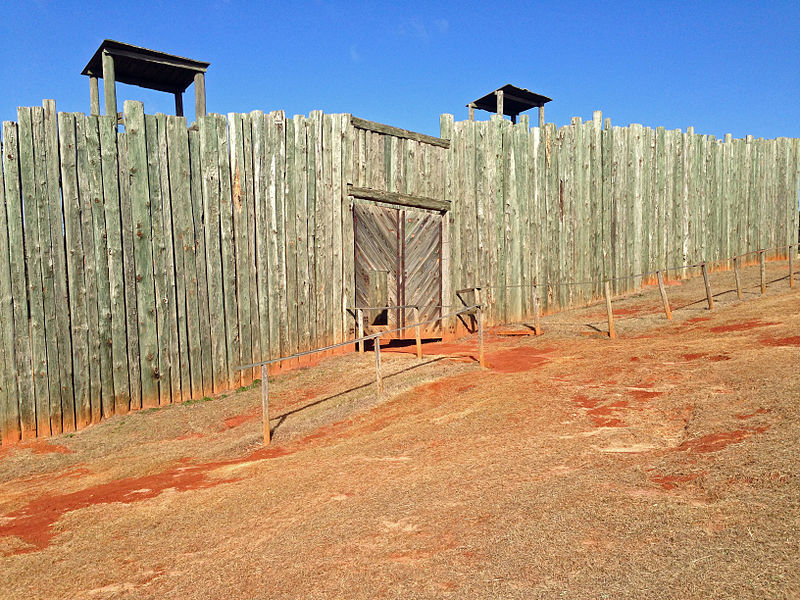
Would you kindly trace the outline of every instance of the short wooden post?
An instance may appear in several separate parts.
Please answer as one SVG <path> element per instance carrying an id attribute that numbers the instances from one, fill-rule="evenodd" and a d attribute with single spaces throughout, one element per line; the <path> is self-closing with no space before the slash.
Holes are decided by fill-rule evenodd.
<path id="1" fill-rule="evenodd" d="M 99 90 L 98 81 L 98 77 L 94 76 L 90 76 L 90 115 L 100 115 Z"/>
<path id="2" fill-rule="evenodd" d="M 115 81 L 115 70 L 114 59 L 112 55 L 104 51 L 102 55 L 102 66 L 104 85 L 105 110 L 107 116 L 113 116 L 116 120 L 117 116 L 117 103 Z"/>
<path id="3" fill-rule="evenodd" d="M 421 333 L 420 318 L 420 314 L 419 307 L 415 305 L 414 310 L 414 316 L 416 325 L 415 329 L 416 339 L 416 350 L 418 359 L 422 359 Z"/>
<path id="4" fill-rule="evenodd" d="M 379 400 L 383 389 L 381 367 L 380 344 L 380 335 L 374 338 L 375 355 L 376 369 L 376 395 Z"/>
<path id="5" fill-rule="evenodd" d="M 206 97 L 204 73 L 201 72 L 194 75 L 195 105 L 195 109 L 196 117 L 206 116 Z"/>
<path id="6" fill-rule="evenodd" d="M 477 312 L 478 345 L 479 347 L 479 364 L 481 368 L 485 368 L 484 340 L 483 326 L 482 309 L 479 304 L 476 310 Z"/>
<path id="7" fill-rule="evenodd" d="M 766 293 L 766 275 L 765 254 L 765 250 L 759 250 L 760 272 L 760 279 L 761 293 L 762 295 Z"/>
<path id="8" fill-rule="evenodd" d="M 711 291 L 709 277 L 706 263 L 704 261 L 701 265 L 705 286 L 708 305 L 708 310 L 714 310 L 714 305 L 712 293 Z"/>
<path id="9" fill-rule="evenodd" d="M 264 445 L 269 445 L 271 440 L 271 434 L 269 422 L 269 393 L 268 370 L 267 365 L 261 365 L 261 379 L 262 401 L 262 421 Z"/>
<path id="10" fill-rule="evenodd" d="M 608 281 L 604 281 L 604 293 L 606 302 L 608 323 L 608 335 L 610 339 L 615 339 L 616 337 L 612 307 L 610 286 Z"/>
<path id="11" fill-rule="evenodd" d="M 363 309 L 356 309 L 356 315 L 358 336 L 360 338 L 364 337 Z M 362 355 L 365 351 L 365 340 L 361 339 L 359 343 L 359 350 Z"/>
<path id="12" fill-rule="evenodd" d="M 501 89 L 495 92 L 496 98 L 496 112 L 501 118 L 504 114 L 504 93 Z"/>
<path id="13" fill-rule="evenodd" d="M 472 102 L 468 105 L 469 111 L 469 121 L 472 121 L 471 122 L 475 120 L 475 106 Z"/>
<path id="14" fill-rule="evenodd" d="M 796 250 L 794 245 L 789 245 L 789 287 L 792 288 L 794 287 L 794 258 Z"/>
<path id="15" fill-rule="evenodd" d="M 175 112 L 176 116 L 184 116 L 183 97 L 182 92 L 174 92 L 175 104 Z"/>
<path id="16" fill-rule="evenodd" d="M 672 320 L 672 315 L 662 274 L 662 271 L 657 271 L 657 275 L 658 283 L 666 316 L 668 320 Z"/>
<path id="17" fill-rule="evenodd" d="M 545 124 L 545 112 L 544 114 L 545 108 L 543 104 L 542 105 L 538 107 L 538 114 L 539 128 L 543 128 Z"/>
<path id="18" fill-rule="evenodd" d="M 481 288 L 477 287 L 476 287 L 474 288 L 473 289 L 473 300 L 475 305 L 483 307 L 482 306 L 482 299 Z M 477 324 L 476 322 L 476 326 L 477 328 Z"/>
<path id="19" fill-rule="evenodd" d="M 541 335 L 540 316 L 540 310 L 538 297 L 537 286 L 533 284 L 532 291 L 532 303 L 534 315 L 534 333 L 536 336 Z"/>
<path id="20" fill-rule="evenodd" d="M 737 296 L 739 300 L 743 299 L 742 287 L 741 282 L 741 277 L 739 265 L 739 257 L 735 257 L 733 260 L 735 281 L 736 287 Z"/>

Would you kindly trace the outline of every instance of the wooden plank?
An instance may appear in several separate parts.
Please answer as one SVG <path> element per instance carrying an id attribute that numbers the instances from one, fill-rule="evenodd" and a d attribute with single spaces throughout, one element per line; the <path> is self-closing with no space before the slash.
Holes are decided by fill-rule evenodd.
<path id="1" fill-rule="evenodd" d="M 315 248 L 316 262 L 317 308 L 318 319 L 317 324 L 318 344 L 330 344 L 330 325 L 329 314 L 330 280 L 332 269 L 330 250 L 330 193 L 326 185 L 325 175 L 327 171 L 326 164 L 326 158 L 329 164 L 329 148 L 326 152 L 330 137 L 323 113 L 315 111 L 312 115 L 314 122 L 316 135 L 315 146 L 315 191 L 316 195 L 315 210 L 316 241 Z"/>
<path id="2" fill-rule="evenodd" d="M 209 300 L 207 261 L 207 248 L 205 232 L 205 216 L 203 186 L 203 164 L 201 160 L 201 144 L 199 131 L 195 122 L 189 130 L 190 179 L 191 185 L 193 232 L 199 331 L 199 348 L 202 366 L 201 370 L 203 395 L 207 396 L 213 393 L 214 387 L 212 345 L 211 318 Z"/>
<path id="3" fill-rule="evenodd" d="M 266 214 L 265 225 L 267 240 L 267 266 L 270 355 L 272 359 L 281 357 L 288 342 L 286 332 L 285 291 L 281 291 L 281 271 L 285 275 L 285 267 L 280 269 L 284 257 L 281 225 L 282 217 L 279 211 L 279 204 L 282 200 L 283 190 L 277 179 L 283 177 L 283 165 L 280 159 L 280 150 L 283 146 L 284 132 L 282 118 L 280 120 L 280 128 L 276 122 L 277 113 L 271 113 L 265 116 L 266 134 L 265 156 L 267 163 L 265 194 Z"/>
<path id="4" fill-rule="evenodd" d="M 55 288 L 54 254 L 51 241 L 51 230 L 49 202 L 50 198 L 48 183 L 47 146 L 47 137 L 45 125 L 45 112 L 43 108 L 35 107 L 31 109 L 33 142 L 37 193 L 38 231 L 37 236 L 40 245 L 43 304 L 48 386 L 48 404 L 47 409 L 49 417 L 47 424 L 37 428 L 40 436 L 45 428 L 51 435 L 61 433 L 61 400 L 60 377 L 60 359 L 58 345 L 59 332 L 56 318 L 61 306 L 56 303 Z M 59 219 L 58 226 L 64 221 Z"/>
<path id="5" fill-rule="evenodd" d="M 142 104 L 138 102 L 126 101 L 124 107 L 128 152 L 128 164 L 130 172 L 130 196 L 132 221 L 134 229 L 133 244 L 136 281 L 136 297 L 139 337 L 139 358 L 141 373 L 142 407 L 153 407 L 159 404 L 158 339 L 155 306 L 155 288 L 153 268 L 152 231 L 152 222 L 150 212 L 145 121 Z"/>
<path id="6" fill-rule="evenodd" d="M 284 240 L 284 247 L 286 266 L 286 293 L 288 340 L 289 344 L 285 353 L 294 354 L 298 352 L 298 315 L 299 307 L 297 269 L 297 232 L 296 187 L 295 142 L 295 120 L 286 118 L 285 125 L 285 161 L 284 165 L 285 177 L 284 213 L 282 223 L 282 227 L 285 233 Z M 287 367 L 293 366 L 296 362 L 289 361 L 282 366 Z"/>
<path id="7" fill-rule="evenodd" d="M 54 100 L 43 100 L 46 172 L 47 182 L 47 205 L 49 213 L 50 242 L 53 277 L 52 297 L 55 310 L 55 318 L 49 321 L 47 335 L 55 334 L 58 357 L 58 375 L 60 391 L 58 398 L 59 405 L 51 405 L 51 432 L 57 434 L 63 431 L 63 406 L 67 398 L 73 399 L 72 363 L 71 354 L 69 312 L 63 308 L 69 306 L 67 287 L 67 275 L 61 190 L 57 114 Z M 51 390 L 51 399 L 55 399 Z"/>
<path id="8" fill-rule="evenodd" d="M 271 344 L 272 340 L 271 335 L 269 305 L 269 242 L 271 238 L 267 216 L 267 201 L 268 197 L 267 174 L 269 163 L 267 159 L 268 151 L 268 141 L 266 137 L 266 123 L 264 114 L 259 111 L 254 111 L 251 115 L 253 150 L 255 227 L 254 241 L 256 242 L 256 264 L 258 299 L 258 308 L 260 324 L 260 340 L 262 359 L 273 358 Z"/>
<path id="9" fill-rule="evenodd" d="M 248 243 L 248 266 L 250 273 L 249 282 L 250 316 L 247 322 L 251 332 L 252 354 L 253 362 L 262 361 L 261 338 L 261 327 L 259 307 L 257 264 L 256 222 L 255 180 L 254 169 L 252 119 L 249 114 L 242 115 L 243 123 L 243 140 L 245 183 L 245 194 L 247 213 Z M 258 378 L 260 374 L 260 369 L 254 368 L 251 376 L 253 380 Z"/>
<path id="10" fill-rule="evenodd" d="M 0 320 L 6 325 L 0 328 L 0 400 L 0 441 L 4 445 L 16 443 L 21 438 L 19 397 L 14 344 L 15 340 L 13 324 L 14 320 L 13 291 L 11 273 L 11 257 L 9 245 L 9 233 L 7 217 L 6 189 L 4 172 L 6 165 L 7 148 L 8 140 L 5 136 L 7 129 L 14 125 L 3 123 L 4 139 L 0 172 Z"/>
<path id="11" fill-rule="evenodd" d="M 157 350 L 154 377 L 158 382 L 159 393 L 156 405 L 168 405 L 171 397 L 171 369 L 169 353 L 171 332 L 168 325 L 169 309 L 169 301 L 167 263 L 167 243 L 165 234 L 161 174 L 159 158 L 157 117 L 153 115 L 145 115 L 145 139 L 149 197 L 147 203 L 149 205 L 151 221 L 151 250 L 153 259 L 154 302 L 156 330 L 156 346 Z"/>
<path id="12" fill-rule="evenodd" d="M 86 256 L 89 261 L 94 261 L 94 274 L 96 285 L 96 306 L 98 322 L 96 347 L 98 348 L 99 359 L 93 368 L 98 371 L 100 388 L 93 392 L 92 412 L 92 423 L 98 423 L 103 416 L 114 415 L 114 388 L 113 375 L 111 305 L 107 235 L 103 189 L 102 157 L 98 116 L 90 116 L 85 119 L 85 124 L 88 177 L 88 196 L 83 205 L 90 215 L 91 235 L 93 242 L 93 256 Z"/>
<path id="13" fill-rule="evenodd" d="M 331 222 L 333 261 L 331 296 L 331 317 L 333 321 L 333 329 L 332 333 L 334 343 L 338 343 L 344 340 L 344 325 L 345 305 L 344 300 L 342 230 L 342 211 L 343 203 L 347 197 L 347 192 L 343 187 L 342 166 L 343 156 L 344 120 L 342 115 L 330 115 L 332 139 L 331 150 L 331 214 L 332 218 Z"/>
<path id="14" fill-rule="evenodd" d="M 351 117 L 350 121 L 353 126 L 357 128 L 390 136 L 394 136 L 445 148 L 450 148 L 450 140 L 430 136 L 362 119 L 355 117 Z"/>
<path id="15" fill-rule="evenodd" d="M 169 375 L 169 402 L 181 401 L 183 397 L 181 376 L 182 361 L 178 325 L 178 276 L 182 277 L 183 266 L 176 266 L 176 256 L 182 261 L 182 252 L 176 252 L 175 243 L 175 231 L 168 157 L 168 137 L 167 116 L 159 113 L 156 118 L 157 123 L 159 179 L 161 188 L 163 237 L 165 249 L 164 266 L 164 274 L 166 306 L 166 320 Z M 166 374 L 162 372 L 161 386 L 166 388 Z M 185 302 L 183 296 L 180 302 Z M 163 336 L 160 330 L 159 337 Z"/>
<path id="16" fill-rule="evenodd" d="M 357 187 L 352 185 L 347 185 L 348 194 L 357 198 L 411 207 L 431 210 L 444 211 L 450 210 L 452 203 L 448 200 L 442 200 L 431 198 L 361 187 Z"/>
<path id="17" fill-rule="evenodd" d="M 202 229 L 205 241 L 205 265 L 207 276 L 207 294 L 206 299 L 209 308 L 210 326 L 210 351 L 212 375 L 212 388 L 214 393 L 222 392 L 228 380 L 224 305 L 221 242 L 219 161 L 217 143 L 216 120 L 215 116 L 205 116 L 197 119 L 199 131 L 200 153 L 200 163 L 202 175 L 202 210 L 203 220 Z"/>
<path id="18" fill-rule="evenodd" d="M 86 116 L 75 112 L 77 163 L 80 211 L 80 225 L 82 232 L 82 248 L 84 264 L 84 281 L 86 296 L 87 334 L 89 357 L 89 397 L 88 410 L 83 410 L 77 426 L 82 427 L 99 421 L 101 409 L 100 347 L 97 274 L 94 258 L 94 239 L 92 219 L 89 159 L 87 145 L 87 131 L 89 127 Z"/>
<path id="19" fill-rule="evenodd" d="M 204 394 L 202 353 L 200 345 L 200 316 L 198 298 L 197 263 L 193 216 L 193 202 L 189 140 L 185 118 L 169 116 L 167 120 L 167 152 L 173 222 L 173 249 L 175 257 L 177 318 L 180 374 L 181 384 L 181 399 L 201 398 Z"/>
<path id="20" fill-rule="evenodd" d="M 64 210 L 64 224 L 70 312 L 74 397 L 62 399 L 62 408 L 63 430 L 68 433 L 84 425 L 89 409 L 89 359 L 87 335 L 88 331 L 82 238 L 80 218 L 80 203 L 78 185 L 75 116 L 64 113 L 58 113 L 58 120 L 61 166 L 62 193 Z"/>
<path id="21" fill-rule="evenodd" d="M 107 407 L 107 415 L 127 412 L 130 406 L 130 387 L 128 375 L 128 358 L 123 251 L 123 234 L 121 216 L 118 154 L 116 121 L 115 117 L 101 116 L 98 123 L 100 138 L 106 237 L 111 326 L 110 330 L 113 392 L 113 407 Z"/>
<path id="22" fill-rule="evenodd" d="M 351 338 L 355 331 L 351 315 L 347 312 L 347 308 L 355 305 L 355 275 L 354 252 L 350 250 L 355 248 L 353 220 L 353 200 L 349 193 L 349 186 L 354 178 L 354 157 L 356 138 L 356 129 L 350 125 L 350 115 L 341 115 L 343 142 L 341 180 L 341 212 L 342 252 L 343 274 L 342 278 L 343 328 L 343 337 Z M 396 185 L 402 185 L 404 162 L 396 154 L 397 167 L 398 171 Z M 405 144 L 397 144 L 398 149 Z"/>
<path id="23" fill-rule="evenodd" d="M 226 118 L 221 115 L 214 115 L 216 126 L 220 190 L 220 247 L 222 259 L 222 290 L 224 305 L 225 342 L 227 361 L 227 373 L 224 385 L 228 387 L 239 387 L 241 382 L 241 372 L 236 368 L 242 364 L 240 356 L 241 350 L 238 323 L 238 314 L 236 290 L 236 249 L 234 241 L 232 192 L 230 158 L 230 152 Z"/>
<path id="24" fill-rule="evenodd" d="M 24 232 L 24 256 L 23 275 L 28 275 L 25 284 L 27 293 L 28 331 L 30 342 L 31 360 L 34 395 L 33 433 L 32 437 L 50 435 L 49 395 L 49 380 L 47 372 L 47 353 L 42 275 L 42 246 L 39 236 L 39 205 L 43 203 L 43 187 L 37 185 L 37 179 L 34 154 L 31 108 L 18 108 L 18 148 L 20 179 L 19 183 L 22 202 L 21 207 Z"/>
<path id="25" fill-rule="evenodd" d="M 308 262 L 308 314 L 309 344 L 315 346 L 319 341 L 317 329 L 319 318 L 317 284 L 316 280 L 318 267 L 317 262 L 317 257 L 316 192 L 317 179 L 316 168 L 316 154 L 317 124 L 313 112 L 305 121 L 306 153 L 304 160 L 306 165 L 305 174 L 306 198 L 306 226 Z"/>
<path id="26" fill-rule="evenodd" d="M 116 404 L 116 414 L 124 413 L 130 410 L 141 408 L 141 385 L 139 349 L 138 308 L 136 298 L 136 280 L 134 250 L 134 225 L 131 206 L 131 191 L 130 186 L 131 178 L 130 167 L 128 159 L 128 133 L 120 133 L 118 138 L 120 193 L 120 203 L 124 276 L 125 305 L 128 349 L 128 363 L 130 395 L 130 406 Z M 113 126 L 116 130 L 117 123 L 111 115 Z"/>
<path id="27" fill-rule="evenodd" d="M 239 344 L 239 357 L 234 357 L 240 365 L 255 361 L 252 350 L 252 332 L 250 286 L 250 262 L 248 216 L 249 207 L 247 190 L 248 178 L 245 166 L 243 132 L 243 118 L 242 114 L 228 113 L 228 129 L 230 136 L 230 145 L 231 159 L 230 163 L 234 242 L 236 254 L 236 286 L 237 310 L 236 321 Z M 250 370 L 240 371 L 240 385 L 249 385 L 253 379 L 253 372 Z"/>
<path id="28" fill-rule="evenodd" d="M 295 223 L 296 278 L 298 299 L 297 303 L 298 347 L 300 351 L 309 350 L 313 348 L 310 323 L 312 313 L 310 307 L 311 283 L 310 279 L 313 267 L 309 260 L 309 247 L 310 243 L 308 215 L 308 181 L 306 168 L 307 154 L 307 133 L 306 118 L 297 114 L 294 118 L 294 182 L 295 208 L 294 215 Z"/>

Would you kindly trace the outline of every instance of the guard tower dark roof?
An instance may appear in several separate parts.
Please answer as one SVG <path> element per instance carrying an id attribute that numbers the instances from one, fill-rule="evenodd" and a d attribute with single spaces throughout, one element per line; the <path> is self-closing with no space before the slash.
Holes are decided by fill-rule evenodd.
<path id="1" fill-rule="evenodd" d="M 507 84 L 466 105 L 470 110 L 470 120 L 474 120 L 474 109 L 476 108 L 501 115 L 507 115 L 511 117 L 512 122 L 516 122 L 516 117 L 521 113 L 535 107 L 539 107 L 539 126 L 544 126 L 544 105 L 553 99 L 510 84 Z"/>
<path id="2" fill-rule="evenodd" d="M 189 85 L 195 83 L 196 116 L 204 116 L 206 112 L 205 103 L 205 86 L 204 75 L 210 63 L 186 58 L 107 39 L 101 43 L 81 74 L 90 77 L 91 114 L 99 114 L 98 78 L 104 78 L 104 93 L 106 114 L 117 114 L 116 91 L 115 85 L 117 81 L 124 83 L 175 94 L 176 114 L 183 116 L 183 102 L 182 95 Z"/>

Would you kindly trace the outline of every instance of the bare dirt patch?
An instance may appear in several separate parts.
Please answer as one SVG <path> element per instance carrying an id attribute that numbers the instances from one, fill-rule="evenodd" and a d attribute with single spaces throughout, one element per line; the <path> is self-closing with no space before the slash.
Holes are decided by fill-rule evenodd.
<path id="1" fill-rule="evenodd" d="M 375 399 L 372 354 L 326 358 L 317 366 L 283 374 L 272 380 L 274 445 L 260 448 L 259 388 L 197 402 L 117 417 L 78 433 L 0 450 L 0 597 L 5 598 L 514 598 L 784 598 L 800 596 L 800 489 L 797 466 L 800 383 L 797 377 L 800 294 L 778 279 L 786 263 L 769 262 L 770 286 L 764 298 L 758 292 L 758 269 L 745 269 L 746 299 L 741 303 L 726 284 L 732 273 L 712 275 L 718 309 L 706 311 L 702 280 L 669 285 L 675 320 L 664 319 L 657 288 L 614 300 L 615 308 L 634 307 L 618 321 L 616 341 L 603 338 L 604 314 L 595 306 L 545 318 L 543 337 L 500 335 L 529 328 L 530 324 L 500 328 L 487 336 L 487 370 L 478 369 L 476 339 L 426 345 L 426 357 L 416 360 L 413 347 L 385 353 L 385 395 Z"/>

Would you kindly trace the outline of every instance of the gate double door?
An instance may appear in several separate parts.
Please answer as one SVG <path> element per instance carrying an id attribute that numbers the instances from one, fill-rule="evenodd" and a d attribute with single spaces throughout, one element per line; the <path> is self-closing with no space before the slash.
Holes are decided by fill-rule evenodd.
<path id="1" fill-rule="evenodd" d="M 407 208 L 395 208 L 356 202 L 353 208 L 355 252 L 355 298 L 357 307 L 388 306 L 419 306 L 421 322 L 441 316 L 442 292 L 442 214 Z M 415 323 L 414 309 L 391 309 L 365 311 L 365 323 L 371 330 L 392 329 Z M 423 335 L 429 337 L 441 337 L 441 325 L 437 322 L 422 327 Z M 411 329 L 391 335 L 398 338 L 414 338 L 415 330 Z"/>

